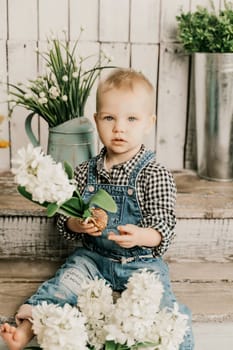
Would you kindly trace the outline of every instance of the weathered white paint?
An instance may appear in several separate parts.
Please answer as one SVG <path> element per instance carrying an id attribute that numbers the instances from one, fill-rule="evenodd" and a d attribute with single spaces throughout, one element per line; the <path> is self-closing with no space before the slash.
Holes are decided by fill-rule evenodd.
<path id="1" fill-rule="evenodd" d="M 38 2 L 39 10 L 39 39 L 44 39 L 48 37 L 52 33 L 61 37 L 62 39 L 63 35 L 62 30 L 67 30 L 69 25 L 68 20 L 69 9 L 68 8 L 68 0 L 41 0 Z"/>
<path id="2" fill-rule="evenodd" d="M 111 0 L 100 0 L 100 20 L 99 25 L 100 29 L 100 33 L 99 40 L 105 42 L 128 42 L 129 36 L 129 0 L 117 0 L 119 1 Z"/>
<path id="3" fill-rule="evenodd" d="M 81 40 L 92 41 L 98 41 L 99 28 L 98 7 L 98 0 L 70 0 L 70 39 L 75 40 L 79 37 L 80 33 L 80 27 L 85 28 L 81 36 Z"/>
<path id="4" fill-rule="evenodd" d="M 9 40 L 37 40 L 37 24 L 38 23 L 37 16 L 37 0 L 23 0 L 19 1 L 15 0 L 8 0 L 9 18 Z"/>
<path id="5" fill-rule="evenodd" d="M 160 0 L 146 0 L 143 1 L 139 0 L 132 0 L 131 3 L 131 13 L 130 34 L 130 38 L 132 42 L 141 43 L 158 43 L 159 41 L 160 12 Z M 140 20 L 140 26 L 139 23 L 139 18 Z"/>
<path id="6" fill-rule="evenodd" d="M 177 29 L 176 14 L 177 16 L 182 8 L 185 12 L 189 10 L 189 1 L 185 0 L 173 0 L 172 2 L 169 0 L 162 0 L 161 3 L 161 38 L 160 38 L 162 42 L 172 42 L 177 41 Z"/>
<path id="7" fill-rule="evenodd" d="M 1 8 L 0 15 L 0 40 L 2 39 L 6 39 L 7 37 L 7 0 L 0 0 L 0 10 Z"/>
<path id="8" fill-rule="evenodd" d="M 7 86 L 4 84 L 0 85 L 0 102 L 1 100 L 0 109 L 0 115 L 4 117 L 4 119 L 0 125 L 0 141 L 1 139 L 5 140 L 9 140 L 9 123 L 7 115 L 8 115 L 7 97 Z M 8 81 L 7 80 L 6 71 L 6 43 L 4 40 L 0 40 L 0 80 L 4 82 Z M 4 149 L 0 149 L 0 172 L 2 169 L 6 169 L 10 167 L 10 149 L 8 148 L 2 148 Z"/>
<path id="9" fill-rule="evenodd" d="M 185 140 L 186 112 L 187 108 L 188 67 L 188 60 L 187 56 L 183 55 L 179 44 L 167 44 L 160 45 L 160 68 L 159 72 L 158 91 L 157 130 L 158 135 L 157 146 L 157 153 L 158 161 L 173 169 L 181 169 L 183 166 L 183 155 Z"/>
<path id="10" fill-rule="evenodd" d="M 149 78 L 155 89 L 155 95 L 157 90 L 158 70 L 159 49 L 158 45 L 132 44 L 131 53 L 131 64 L 133 68 L 140 71 Z M 147 147 L 153 150 L 157 149 L 156 148 L 156 123 L 152 128 L 150 134 L 146 135 L 146 138 L 144 142 Z M 157 100 L 157 96 L 155 96 L 155 100 Z"/>
<path id="11" fill-rule="evenodd" d="M 27 83 L 27 80 L 30 79 L 35 78 L 37 70 L 37 62 L 35 53 L 36 49 L 36 42 L 32 41 L 8 41 L 8 51 L 9 73 L 9 82 L 16 84 L 19 82 Z M 12 115 L 11 124 L 12 155 L 13 157 L 18 149 L 19 148 L 25 145 L 29 142 L 25 132 L 24 123 L 25 118 L 30 112 L 22 108 L 18 107 Z M 35 126 L 37 130 L 37 123 L 34 123 L 34 128 Z"/>
<path id="12" fill-rule="evenodd" d="M 192 0 L 191 9 L 193 11 L 195 11 L 197 6 L 202 6 L 206 7 L 210 9 L 212 8 L 212 4 L 213 4 L 215 9 L 218 10 L 220 5 L 221 0 L 211 0 L 213 1 L 205 0 Z"/>

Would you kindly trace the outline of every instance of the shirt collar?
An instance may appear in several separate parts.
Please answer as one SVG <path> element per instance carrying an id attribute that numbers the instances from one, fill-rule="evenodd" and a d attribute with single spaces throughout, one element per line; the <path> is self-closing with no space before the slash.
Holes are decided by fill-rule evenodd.
<path id="1" fill-rule="evenodd" d="M 115 168 L 121 169 L 127 174 L 129 174 L 134 167 L 135 165 L 141 157 L 145 154 L 146 150 L 146 149 L 145 145 L 142 144 L 140 149 L 134 157 L 127 161 L 114 166 L 113 165 L 113 169 Z M 97 171 L 100 175 L 102 173 L 106 174 L 106 171 L 104 167 L 104 160 L 106 153 L 106 149 L 104 146 L 97 157 Z"/>

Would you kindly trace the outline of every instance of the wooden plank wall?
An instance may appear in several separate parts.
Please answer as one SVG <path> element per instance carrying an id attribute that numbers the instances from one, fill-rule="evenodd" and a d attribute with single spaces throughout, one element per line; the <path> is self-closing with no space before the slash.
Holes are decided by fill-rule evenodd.
<path id="1" fill-rule="evenodd" d="M 146 143 L 150 148 L 157 151 L 158 160 L 172 169 L 181 169 L 186 166 L 194 166 L 194 156 L 195 152 L 193 130 L 193 108 L 190 104 L 190 57 L 184 54 L 181 46 L 177 41 L 177 25 L 175 17 L 183 6 L 184 10 L 195 9 L 197 4 L 208 5 L 210 0 L 82 0 L 0 0 L 0 80 L 16 83 L 20 81 L 25 82 L 30 78 L 34 78 L 43 69 L 35 53 L 36 48 L 43 48 L 47 37 L 53 32 L 60 36 L 63 28 L 67 28 L 71 42 L 79 36 L 80 26 L 85 27 L 80 45 L 80 54 L 98 53 L 100 49 L 106 49 L 114 58 L 113 63 L 118 66 L 131 67 L 141 70 L 149 78 L 156 88 L 157 108 L 156 107 L 157 121 L 156 129 L 152 130 Z M 7 149 L 0 149 L 0 172 L 10 169 L 10 161 L 18 148 L 27 144 L 28 140 L 24 130 L 24 121 L 27 114 L 26 110 L 17 108 L 10 121 L 6 118 L 1 126 L 0 138 L 10 140 L 11 146 Z M 34 129 L 41 141 L 42 146 L 46 149 L 47 131 L 47 125 L 42 121 L 34 120 Z M 8 116 L 7 96 L 5 86 L 0 85 L 0 115 Z M 86 110 L 86 115 L 91 117 L 95 109 L 95 93 L 93 89 Z M 223 4 L 223 0 L 214 0 L 217 9 Z"/>

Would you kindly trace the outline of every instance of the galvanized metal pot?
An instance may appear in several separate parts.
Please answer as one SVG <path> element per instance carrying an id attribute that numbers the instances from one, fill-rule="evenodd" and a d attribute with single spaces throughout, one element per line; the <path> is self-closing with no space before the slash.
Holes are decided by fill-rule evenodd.
<path id="1" fill-rule="evenodd" d="M 49 132 L 47 153 L 51 155 L 55 161 L 60 162 L 67 161 L 74 167 L 84 161 L 89 159 L 94 156 L 95 152 L 94 145 L 94 136 L 93 138 L 94 129 L 93 125 L 90 120 L 86 117 L 79 117 L 67 121 L 55 127 L 49 128 Z M 31 123 L 32 123 L 32 119 L 35 114 L 31 112 L 27 117 L 25 121 L 25 129 L 28 137 L 31 142 L 34 146 L 38 146 L 39 142 L 33 133 Z"/>
<path id="2" fill-rule="evenodd" d="M 196 122 L 197 144 L 197 158 L 198 172 L 199 176 L 210 180 L 225 181 L 229 181 L 233 180 L 233 53 L 194 53 L 195 98 Z"/>

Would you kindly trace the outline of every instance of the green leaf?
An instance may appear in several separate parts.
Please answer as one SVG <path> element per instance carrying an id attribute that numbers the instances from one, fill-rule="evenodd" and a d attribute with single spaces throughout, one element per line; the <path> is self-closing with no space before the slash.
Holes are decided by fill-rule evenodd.
<path id="1" fill-rule="evenodd" d="M 88 203 L 88 207 L 95 206 L 95 205 L 107 211 L 115 213 L 117 210 L 117 206 L 115 202 L 111 196 L 104 190 L 103 189 L 99 189 L 90 199 Z"/>
<path id="2" fill-rule="evenodd" d="M 59 209 L 59 205 L 58 207 L 57 203 L 50 203 L 49 205 L 48 203 L 47 210 L 47 216 L 50 217 L 54 216 L 58 210 Z"/>
<path id="3" fill-rule="evenodd" d="M 71 198 L 64 203 L 63 202 L 62 207 L 67 208 L 69 208 L 79 212 L 82 212 L 84 208 L 84 202 L 82 198 L 80 197 L 73 197 Z"/>
<path id="4" fill-rule="evenodd" d="M 116 345 L 114 341 L 106 341 L 105 344 L 105 350 L 113 350 L 117 349 L 117 343 Z"/>
<path id="5" fill-rule="evenodd" d="M 69 179 L 73 179 L 74 175 L 74 171 L 73 168 L 69 162 L 65 161 L 64 162 L 64 169 Z"/>

